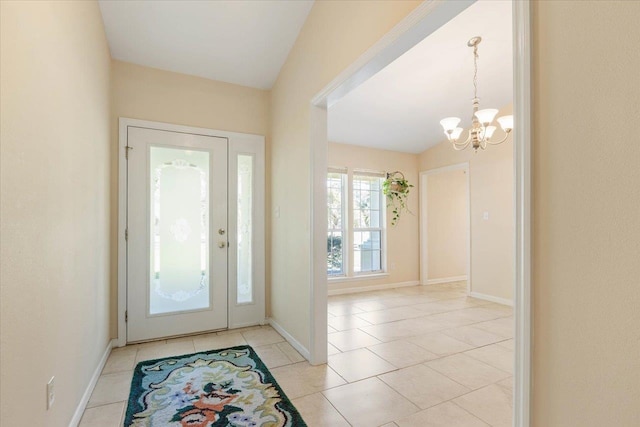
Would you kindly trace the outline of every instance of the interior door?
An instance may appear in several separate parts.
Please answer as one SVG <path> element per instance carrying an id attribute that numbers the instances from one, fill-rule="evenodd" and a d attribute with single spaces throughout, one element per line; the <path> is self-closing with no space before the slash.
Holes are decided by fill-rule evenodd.
<path id="1" fill-rule="evenodd" d="M 133 342 L 227 328 L 227 210 L 227 162 L 228 140 L 225 138 L 129 126 L 127 132 L 127 340 Z"/>

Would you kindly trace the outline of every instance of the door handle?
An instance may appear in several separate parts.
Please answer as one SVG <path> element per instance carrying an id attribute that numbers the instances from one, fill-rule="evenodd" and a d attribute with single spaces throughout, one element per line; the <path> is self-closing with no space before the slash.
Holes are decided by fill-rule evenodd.
<path id="1" fill-rule="evenodd" d="M 225 248 L 227 244 L 227 242 L 223 241 L 219 241 L 218 243 L 218 247 L 221 248 Z"/>

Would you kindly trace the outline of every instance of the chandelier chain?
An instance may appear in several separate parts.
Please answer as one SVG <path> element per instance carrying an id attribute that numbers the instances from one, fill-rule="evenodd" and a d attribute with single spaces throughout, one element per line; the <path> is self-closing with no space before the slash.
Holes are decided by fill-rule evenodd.
<path id="1" fill-rule="evenodd" d="M 473 79 L 474 91 L 474 98 L 477 98 L 477 78 L 478 70 L 477 61 L 479 57 L 478 52 L 478 48 L 477 44 L 475 45 L 474 46 L 474 75 Z"/>

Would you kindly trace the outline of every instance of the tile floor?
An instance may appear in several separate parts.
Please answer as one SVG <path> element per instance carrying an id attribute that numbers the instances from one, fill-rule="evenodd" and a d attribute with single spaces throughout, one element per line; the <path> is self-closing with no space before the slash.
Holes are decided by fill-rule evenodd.
<path id="1" fill-rule="evenodd" d="M 130 346 L 113 350 L 88 404 L 81 422 L 81 427 L 122 427 L 133 367 L 143 360 L 245 344 L 253 346 L 310 427 L 368 426 L 400 427 L 511 426 L 513 357 L 513 313 L 509 307 L 465 296 L 465 282 L 411 287 L 330 297 L 328 307 L 329 339 L 329 360 L 327 365 L 312 366 L 270 326 L 255 327 Z"/>

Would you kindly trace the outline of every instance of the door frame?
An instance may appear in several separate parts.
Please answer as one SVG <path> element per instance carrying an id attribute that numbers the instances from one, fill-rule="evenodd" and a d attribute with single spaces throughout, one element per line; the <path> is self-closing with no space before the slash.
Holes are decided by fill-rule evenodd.
<path id="1" fill-rule="evenodd" d="M 311 364 L 321 364 L 327 362 L 327 311 L 326 238 L 326 178 L 328 145 L 327 138 L 327 108 L 372 76 L 476 1 L 464 0 L 453 2 L 442 0 L 426 0 L 319 92 L 310 101 L 310 165 L 311 170 L 310 191 L 310 288 L 310 332 L 309 351 Z M 532 116 L 531 79 L 531 0 L 512 1 L 513 42 L 514 54 L 513 68 L 514 76 L 514 118 L 518 129 L 513 133 L 514 157 L 515 275 L 514 279 L 515 347 L 513 425 L 517 427 L 529 427 L 531 423 L 531 406 L 532 300 L 531 287 L 532 265 L 532 211 L 531 124 Z"/>
<path id="2" fill-rule="evenodd" d="M 420 226 L 420 283 L 423 285 L 428 285 L 428 236 L 427 194 L 428 190 L 427 180 L 428 176 L 457 170 L 463 170 L 466 174 L 465 196 L 466 202 L 466 217 L 465 221 L 466 229 L 466 249 L 467 253 L 465 266 L 467 287 L 467 295 L 469 295 L 472 289 L 471 284 L 472 280 L 471 271 L 471 218 L 470 195 L 470 171 L 469 162 L 465 162 L 432 169 L 425 171 L 419 172 L 419 188 L 420 212 L 419 216 Z"/>
<path id="3" fill-rule="evenodd" d="M 127 345 L 127 328 L 125 314 L 127 307 L 127 243 L 125 237 L 125 232 L 127 224 L 127 162 L 126 158 L 127 128 L 131 126 L 175 132 L 227 138 L 228 142 L 228 163 L 231 153 L 247 153 L 247 147 L 252 146 L 260 147 L 258 151 L 261 161 L 256 163 L 255 167 L 256 177 L 260 173 L 264 174 L 265 161 L 264 157 L 265 149 L 265 137 L 260 135 L 248 134 L 143 120 L 119 117 L 118 160 L 118 233 L 117 262 L 118 266 L 117 289 L 117 337 L 115 341 L 115 347 L 121 347 Z M 257 260 L 254 265 L 253 277 L 259 279 L 254 286 L 256 294 L 256 304 L 260 306 L 257 310 L 256 321 L 263 325 L 265 321 L 265 236 L 266 232 L 264 219 L 264 215 L 255 215 L 256 229 L 263 230 L 255 236 L 254 245 Z M 255 179 L 253 184 L 261 186 L 258 196 L 255 200 L 254 211 L 264 212 L 265 202 L 265 193 L 264 180 Z M 228 328 L 246 326 L 233 324 L 232 319 L 231 295 L 236 293 L 228 292 Z M 228 280 L 236 276 L 229 274 Z"/>

